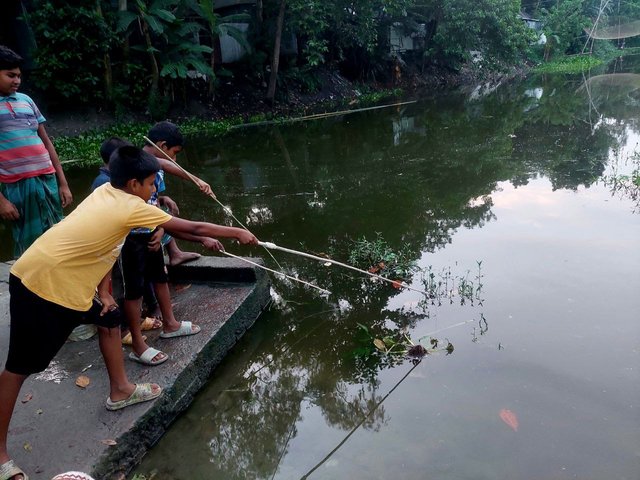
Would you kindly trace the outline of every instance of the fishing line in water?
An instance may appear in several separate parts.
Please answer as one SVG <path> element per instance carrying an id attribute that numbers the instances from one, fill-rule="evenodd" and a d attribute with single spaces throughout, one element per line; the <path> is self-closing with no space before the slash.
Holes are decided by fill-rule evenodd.
<path id="1" fill-rule="evenodd" d="M 471 323 L 472 323 L 476 320 L 467 320 L 469 321 L 465 321 L 454 324 L 431 332 L 426 334 L 418 339 L 418 342 L 423 339 L 429 337 L 433 336 L 435 334 L 457 327 L 465 325 Z"/>
<path id="2" fill-rule="evenodd" d="M 305 339 L 318 329 L 326 322 L 332 317 L 327 317 L 311 329 L 304 335 L 283 349 L 278 352 L 279 356 L 285 353 L 303 340 Z M 249 373 L 246 378 L 248 379 L 258 374 L 262 370 L 266 368 L 276 361 L 276 357 L 271 360 L 254 371 Z M 333 308 L 331 309 L 325 310 L 311 314 L 299 320 L 302 321 L 319 315 L 336 312 L 340 309 L 336 308 Z"/>
<path id="3" fill-rule="evenodd" d="M 333 449 L 319 462 L 310 470 L 301 477 L 299 477 L 303 480 L 307 478 L 327 461 L 335 453 L 344 445 L 347 441 L 362 425 L 380 406 L 407 377 L 420 365 L 422 358 L 415 360 L 412 367 L 391 389 L 378 403 L 374 405 L 370 411 L 365 415 L 362 418 L 354 428 L 339 442 L 337 446 Z"/>

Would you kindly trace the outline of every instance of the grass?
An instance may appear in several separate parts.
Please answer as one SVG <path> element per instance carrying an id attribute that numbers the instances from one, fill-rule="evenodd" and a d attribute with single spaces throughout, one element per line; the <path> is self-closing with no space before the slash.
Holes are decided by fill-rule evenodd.
<path id="1" fill-rule="evenodd" d="M 137 145 L 142 146 L 145 142 L 144 138 L 153 124 L 141 122 L 139 123 L 127 123 L 115 125 L 104 129 L 92 129 L 76 136 L 60 136 L 53 139 L 54 146 L 63 164 L 79 168 L 103 164 L 99 154 L 100 145 L 104 140 L 114 136 L 126 139 Z M 191 135 L 196 133 L 205 132 L 215 136 L 224 135 L 235 124 L 239 123 L 240 119 L 235 119 L 220 121 L 209 121 L 194 119 L 178 124 L 184 135 Z"/>
<path id="2" fill-rule="evenodd" d="M 541 64 L 534 68 L 533 71 L 539 73 L 568 73 L 566 74 L 578 73 L 606 63 L 616 58 L 623 56 L 636 55 L 640 54 L 640 46 L 626 49 L 611 49 L 596 55 L 575 55 L 560 57 L 551 61 Z"/>
<path id="3" fill-rule="evenodd" d="M 581 56 L 570 56 L 544 63 L 534 68 L 534 71 L 538 73 L 579 73 L 604 63 L 604 60 L 590 56 Z"/>
<path id="4" fill-rule="evenodd" d="M 53 142 L 59 157 L 65 168 L 82 168 L 101 165 L 102 161 L 99 155 L 99 149 L 102 142 L 111 137 L 119 137 L 129 140 L 134 144 L 141 146 L 145 143 L 143 136 L 147 134 L 153 123 L 140 122 L 138 123 L 124 123 L 101 129 L 92 129 L 75 136 L 59 136 L 54 138 Z M 284 122 L 291 119 L 287 117 L 272 117 L 267 113 L 257 113 L 245 119 L 237 117 L 217 121 L 197 119 L 191 119 L 177 124 L 185 136 L 206 132 L 212 136 L 223 136 L 235 126 Z M 370 91 L 362 94 L 356 101 L 349 104 L 350 108 L 372 105 L 382 100 L 398 96 L 402 93 L 401 88 L 392 90 Z M 343 105 L 339 102 L 331 100 L 316 106 L 318 108 L 337 110 Z"/>

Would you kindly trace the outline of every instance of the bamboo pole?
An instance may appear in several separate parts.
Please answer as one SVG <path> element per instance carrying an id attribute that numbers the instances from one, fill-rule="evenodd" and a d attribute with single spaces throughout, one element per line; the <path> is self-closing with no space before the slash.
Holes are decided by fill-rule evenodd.
<path id="1" fill-rule="evenodd" d="M 330 263 L 338 266 L 356 271 L 377 279 L 390 283 L 396 287 L 401 287 L 410 290 L 418 292 L 428 297 L 430 296 L 427 292 L 410 286 L 403 282 L 392 280 L 387 278 L 367 271 L 329 258 L 325 258 L 283 247 L 282 247 L 270 242 L 263 242 L 259 241 L 259 245 L 263 246 L 269 249 L 278 250 L 297 255 L 309 258 L 326 263 Z"/>

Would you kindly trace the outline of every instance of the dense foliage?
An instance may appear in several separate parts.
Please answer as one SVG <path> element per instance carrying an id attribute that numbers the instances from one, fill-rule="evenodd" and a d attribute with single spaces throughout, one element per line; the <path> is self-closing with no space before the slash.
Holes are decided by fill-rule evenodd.
<path id="1" fill-rule="evenodd" d="M 277 84 L 276 98 L 282 98 L 290 84 L 310 91 L 318 87 L 317 73 L 326 65 L 353 79 L 372 79 L 392 82 L 398 69 L 423 72 L 430 67 L 458 71 L 466 66 L 478 69 L 497 69 L 529 60 L 535 63 L 553 60 L 566 55 L 594 52 L 594 44 L 587 33 L 595 25 L 629 23 L 640 16 L 640 0 L 618 2 L 611 0 L 333 0 L 261 0 L 241 2 L 215 10 L 215 0 L 97 0 L 90 2 L 51 0 L 34 0 L 26 4 L 26 19 L 32 30 L 36 47 L 33 56 L 37 66 L 32 76 L 34 84 L 54 99 L 127 109 L 143 108 L 154 117 L 164 117 L 170 104 L 194 94 L 213 100 L 219 83 L 250 82 L 254 89 L 272 89 Z M 221 40 L 234 39 L 245 54 L 238 62 L 221 64 Z M 597 42 L 595 51 L 605 44 L 611 49 L 634 46 L 634 39 Z M 394 49 L 400 37 L 402 46 Z"/>

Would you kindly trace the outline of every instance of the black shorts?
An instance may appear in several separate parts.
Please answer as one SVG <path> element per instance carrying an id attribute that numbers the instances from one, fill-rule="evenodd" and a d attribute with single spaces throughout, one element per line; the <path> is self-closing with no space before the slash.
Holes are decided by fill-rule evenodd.
<path id="1" fill-rule="evenodd" d="M 167 283 L 168 279 L 162 248 L 155 252 L 148 249 L 148 243 L 152 234 L 132 234 L 128 235 L 122 249 L 120 258 L 124 289 L 124 295 L 126 300 L 135 300 L 141 298 L 144 293 L 145 283 Z"/>
<path id="2" fill-rule="evenodd" d="M 22 375 L 28 375 L 45 370 L 67 339 L 74 328 L 81 324 L 93 324 L 108 328 L 120 327 L 121 315 L 118 309 L 101 316 L 102 307 L 95 299 L 91 308 L 85 312 L 73 310 L 43 299 L 26 288 L 18 277 L 10 275 L 9 285 L 10 289 L 10 338 L 8 355 L 5 367 L 7 371 Z"/>

